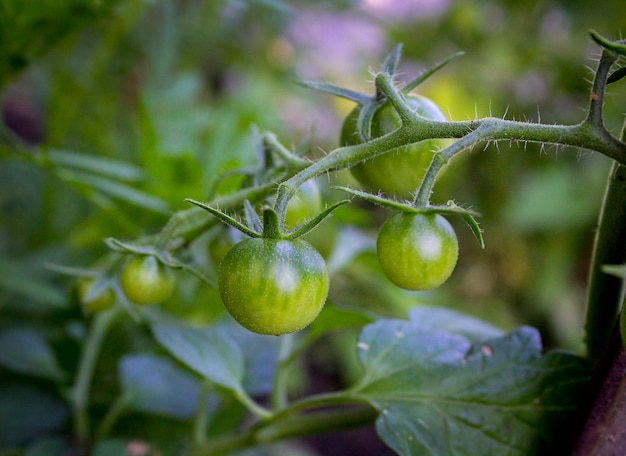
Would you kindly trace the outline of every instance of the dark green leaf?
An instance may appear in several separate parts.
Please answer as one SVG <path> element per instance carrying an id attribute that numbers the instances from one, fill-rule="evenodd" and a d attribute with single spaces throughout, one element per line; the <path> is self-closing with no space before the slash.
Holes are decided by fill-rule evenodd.
<path id="1" fill-rule="evenodd" d="M 360 357 L 365 369 L 362 379 L 353 389 L 354 396 L 370 402 L 380 413 L 376 423 L 379 436 L 401 455 L 524 455 L 535 454 L 551 442 L 555 442 L 554 433 L 576 410 L 579 397 L 589 379 L 589 365 L 584 359 L 569 354 L 553 352 L 542 356 L 540 339 L 536 329 L 521 328 L 501 337 L 486 340 L 472 345 L 466 337 L 430 328 L 414 322 L 384 320 L 367 326 L 362 333 L 358 345 Z"/>
<path id="2" fill-rule="evenodd" d="M 0 443 L 0 449 L 16 445 L 22 444 L 26 441 L 63 427 L 69 415 L 67 405 L 58 399 L 31 387 L 19 385 L 0 385 L 0 392 Z"/>
<path id="3" fill-rule="evenodd" d="M 494 338 L 502 336 L 505 333 L 500 329 L 484 321 L 453 310 L 437 307 L 424 306 L 414 308 L 409 311 L 409 320 L 416 323 L 426 326 L 430 328 L 444 331 L 448 333 L 460 335 L 466 338 L 472 343 L 478 343 L 490 338 Z"/>
<path id="4" fill-rule="evenodd" d="M 0 288 L 4 291 L 24 297 L 29 300 L 33 300 L 39 303 L 57 307 L 63 307 L 67 305 L 67 300 L 64 294 L 57 288 L 43 278 L 33 274 L 31 268 L 15 261 L 5 260 L 0 260 Z"/>
<path id="5" fill-rule="evenodd" d="M 19 373 L 57 380 L 63 379 L 65 375 L 58 364 L 53 351 L 40 333 L 33 329 L 29 328 L 9 328 L 0 332 L 0 364 Z"/>
<path id="6" fill-rule="evenodd" d="M 157 341 L 177 359 L 207 379 L 230 390 L 241 391 L 244 371 L 244 358 L 239 346 L 232 339 L 227 332 L 218 327 L 196 328 L 179 325 L 172 325 L 158 324 L 151 327 Z"/>
<path id="7" fill-rule="evenodd" d="M 169 360 L 149 355 L 138 354 L 124 356 L 119 362 L 119 371 L 120 383 L 128 400 L 127 405 L 132 409 L 152 414 L 158 414 L 180 419 L 190 418 L 196 412 L 200 395 L 200 385 L 197 379 L 179 368 Z"/>
<path id="8" fill-rule="evenodd" d="M 626 67 L 621 67 L 613 72 L 607 79 L 607 84 L 615 83 L 616 82 L 620 80 L 626 76 Z"/>
<path id="9" fill-rule="evenodd" d="M 104 157 L 55 149 L 47 152 L 47 156 L 53 163 L 63 166 L 71 167 L 107 176 L 118 180 L 133 181 L 140 181 L 143 175 L 141 168 L 129 163 Z"/>
<path id="10" fill-rule="evenodd" d="M 159 213 L 169 213 L 169 206 L 167 202 L 156 197 L 111 179 L 84 172 L 71 171 L 67 169 L 63 169 L 57 174 L 66 182 L 77 185 L 80 188 L 98 192 L 139 207 Z"/>
<path id="11" fill-rule="evenodd" d="M 246 392 L 251 395 L 266 395 L 272 390 L 275 369 L 278 356 L 278 352 L 279 338 L 272 336 L 266 336 L 253 333 L 233 322 L 222 326 L 226 332 L 230 335 L 231 339 L 236 341 L 244 355 L 244 374 L 243 385 Z"/>

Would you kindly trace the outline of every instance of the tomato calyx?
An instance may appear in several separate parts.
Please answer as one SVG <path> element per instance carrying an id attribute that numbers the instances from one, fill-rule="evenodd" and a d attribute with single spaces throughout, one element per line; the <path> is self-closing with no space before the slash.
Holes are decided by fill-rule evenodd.
<path id="1" fill-rule="evenodd" d="M 349 203 L 351 200 L 342 200 L 331 205 L 323 209 L 318 215 L 296 227 L 285 232 L 282 228 L 281 218 L 274 208 L 267 205 L 262 207 L 262 220 L 248 201 L 244 201 L 244 214 L 247 221 L 244 223 L 220 210 L 209 205 L 192 199 L 186 199 L 186 201 L 203 209 L 215 216 L 224 223 L 235 228 L 251 238 L 262 238 L 286 240 L 294 240 L 306 234 L 312 230 L 318 225 L 333 211 L 344 204 Z M 284 213 L 282 219 L 284 221 Z"/>
<path id="2" fill-rule="evenodd" d="M 400 201 L 393 199 L 346 187 L 336 186 L 335 189 L 342 190 L 377 205 L 399 212 L 414 214 L 429 214 L 452 215 L 460 216 L 468 225 L 475 237 L 481 248 L 485 248 L 484 239 L 482 235 L 482 231 L 476 219 L 480 214 L 472 210 L 461 207 L 451 199 L 444 205 L 433 205 L 429 204 L 423 205 L 417 205 L 407 201 Z"/>

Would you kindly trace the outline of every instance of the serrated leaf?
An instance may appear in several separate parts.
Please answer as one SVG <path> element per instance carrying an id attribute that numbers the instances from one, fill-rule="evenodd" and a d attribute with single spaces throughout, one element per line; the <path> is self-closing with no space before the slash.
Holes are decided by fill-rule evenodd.
<path id="1" fill-rule="evenodd" d="M 353 395 L 372 404 L 380 413 L 376 425 L 379 435 L 389 446 L 402 455 L 529 455 L 545 449 L 554 439 L 554 430 L 576 411 L 578 399 L 589 379 L 590 366 L 586 360 L 569 354 L 554 352 L 543 355 L 539 335 L 535 329 L 523 327 L 503 336 L 486 340 L 472 345 L 466 337 L 427 327 L 414 322 L 383 320 L 366 327 L 359 340 L 359 354 L 365 370 L 363 378 L 352 390 Z"/>
<path id="2" fill-rule="evenodd" d="M 195 328 L 179 325 L 156 324 L 152 326 L 152 331 L 156 339 L 170 354 L 205 378 L 217 384 L 233 391 L 242 391 L 242 383 L 244 371 L 244 358 L 239 346 L 230 336 L 227 332 L 218 327 Z"/>
<path id="3" fill-rule="evenodd" d="M 466 338 L 472 343 L 482 342 L 487 339 L 503 336 L 504 332 L 500 329 L 484 321 L 453 310 L 439 307 L 425 306 L 413 308 L 409 312 L 408 317 L 410 321 L 435 329 L 462 336 Z"/>
<path id="4" fill-rule="evenodd" d="M 138 411 L 181 419 L 187 419 L 194 415 L 198 406 L 201 388 L 197 379 L 182 370 L 169 360 L 146 354 L 131 354 L 123 357 L 120 361 L 118 369 L 119 378 L 125 395 L 128 399 L 127 406 Z"/>
<path id="5" fill-rule="evenodd" d="M 9 328 L 0 332 L 0 364 L 10 369 L 23 374 L 56 380 L 62 380 L 65 376 L 56 359 L 54 353 L 47 342 L 39 332 L 31 328 Z"/>

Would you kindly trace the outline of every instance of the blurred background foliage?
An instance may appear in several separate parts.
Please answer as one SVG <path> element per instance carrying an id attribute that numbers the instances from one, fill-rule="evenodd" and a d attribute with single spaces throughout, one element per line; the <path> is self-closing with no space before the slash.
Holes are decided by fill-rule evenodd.
<path id="1" fill-rule="evenodd" d="M 21 327 L 37 328 L 54 351 L 62 369 L 73 369 L 84 319 L 72 294 L 73 280 L 46 267 L 49 263 L 88 267 L 106 251 L 103 238 L 111 236 L 127 239 L 158 231 L 172 212 L 188 207 L 183 198 L 206 200 L 219 173 L 255 162 L 252 127 L 274 131 L 285 144 L 296 146 L 312 136 L 313 154 L 323 154 L 337 147 L 341 121 L 353 104 L 298 86 L 294 80 L 320 80 L 371 93 L 373 76 L 385 54 L 398 42 L 405 43 L 401 72 L 407 79 L 460 50 L 465 53 L 417 89 L 437 102 L 452 120 L 460 120 L 489 115 L 550 123 L 574 123 L 582 120 L 598 49 L 587 36 L 590 27 L 613 39 L 621 32 L 622 0 L 586 1 L 322 0 L 29 0 L 0 0 L 0 286 L 0 328 Z M 460 263 L 451 280 L 441 289 L 427 293 L 409 293 L 396 289 L 381 275 L 372 247 L 377 229 L 388 214 L 357 200 L 311 234 L 312 240 L 335 264 L 330 302 L 341 309 L 365 308 L 376 314 L 404 316 L 408 308 L 422 304 L 444 305 L 476 315 L 507 329 L 526 323 L 539 327 L 547 344 L 580 351 L 587 265 L 609 160 L 596 154 L 531 145 L 488 144 L 456 159 L 436 187 L 434 201 L 454 200 L 480 211 L 487 247 L 481 252 L 466 226 L 456 223 L 461 246 Z M 202 325 L 222 312 L 217 293 L 186 277 L 176 295 L 162 307 Z M 349 381 L 353 374 L 342 360 L 351 360 L 354 332 L 328 341 L 338 354 L 331 359 L 325 350 L 314 352 L 310 362 L 325 375 Z M 606 101 L 606 123 L 616 135 L 623 121 L 625 88 L 617 84 Z M 321 180 L 327 201 L 344 197 L 328 190 L 328 183 L 356 184 L 345 171 Z M 120 353 L 145 346 L 145 340 L 127 334 Z M 226 193 L 237 183 L 226 180 L 217 190 Z M 14 375 L 5 368 L 0 377 Z M 112 382 L 105 374 L 99 382 Z"/>

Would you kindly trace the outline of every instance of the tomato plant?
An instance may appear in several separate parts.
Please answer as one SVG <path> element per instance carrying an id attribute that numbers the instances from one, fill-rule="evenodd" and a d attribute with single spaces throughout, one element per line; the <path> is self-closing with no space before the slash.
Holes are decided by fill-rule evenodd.
<path id="1" fill-rule="evenodd" d="M 136 304 L 143 305 L 150 305 L 159 303 L 169 298 L 174 290 L 175 284 L 175 277 L 172 271 L 167 268 L 154 257 L 149 255 L 144 256 L 136 256 L 130 259 L 123 269 L 120 275 L 120 284 L 124 293 L 129 300 Z"/>
<path id="2" fill-rule="evenodd" d="M 326 50 L 319 61 L 306 53 L 295 34 L 306 28 L 279 22 L 278 17 L 302 17 L 300 6 L 326 9 L 329 2 L 303 0 L 293 9 L 285 1 L 101 2 L 67 1 L 69 8 L 51 8 L 54 0 L 0 2 L 0 57 L 7 62 L 0 85 L 34 62 L 15 86 L 0 87 L 0 401 L 0 454 L 20 456 L 40 454 L 146 454 L 216 456 L 246 452 L 307 453 L 313 435 L 366 426 L 344 454 L 383 454 L 386 446 L 400 455 L 567 454 L 577 438 L 585 446 L 574 454 L 626 454 L 624 374 L 626 318 L 621 312 L 626 271 L 626 130 L 617 136 L 626 43 L 591 35 L 601 49 L 583 119 L 570 118 L 566 107 L 581 104 L 566 94 L 574 66 L 560 64 L 585 47 L 556 24 L 577 25 L 566 6 L 515 6 L 516 2 L 448 2 L 427 20 L 468 31 L 433 40 L 432 27 L 406 27 L 410 60 L 399 72 L 400 46 L 393 48 L 376 68 L 366 94 L 317 81 L 299 84 L 325 92 L 313 103 L 320 108 L 329 93 L 359 105 L 347 118 L 334 103 L 317 112 L 292 101 L 290 89 L 282 78 L 308 72 L 344 81 L 352 56 Z M 486 220 L 488 252 L 464 250 L 469 259 L 456 267 L 459 244 L 450 218 L 466 222 L 484 249 L 479 217 Z M 323 36 L 309 43 L 333 48 L 381 39 L 367 33 L 368 40 L 331 40 L 329 30 L 346 32 L 349 2 L 341 2 Z M 440 51 L 463 45 L 464 37 L 488 43 L 483 53 L 455 61 L 458 76 L 437 72 L 460 54 L 441 60 Z M 595 232 L 594 255 L 589 267 L 570 261 L 569 247 Z M 532 202 L 521 204 L 523 172 L 549 163 L 544 183 L 531 179 Z M 532 10 L 533 33 L 510 32 L 513 11 Z M 415 94 L 427 80 L 428 89 L 451 113 L 449 122 L 432 102 Z M 359 2 L 360 19 L 386 3 L 402 14 L 401 2 Z M 579 270 L 590 270 L 586 317 L 582 313 Z M 527 48 L 529 57 L 556 62 L 537 72 L 516 56 Z M 591 192 L 586 172 L 597 160 L 603 167 Z M 529 308 L 550 342 L 543 347 L 540 332 L 525 321 Z M 495 36 L 483 19 L 495 19 L 511 33 Z M 410 79 L 410 69 L 432 59 L 441 62 Z M 508 120 L 533 117 L 538 104 L 551 122 Z M 507 48 L 505 37 L 524 36 L 524 47 Z M 598 396 L 600 413 L 588 413 L 586 397 Z M 447 162 L 456 168 L 445 182 L 436 180 Z M 552 145 L 564 149 L 557 160 L 544 160 Z M 324 117 L 314 134 L 306 135 L 317 113 Z M 337 454 L 336 445 L 318 445 L 319 453 Z M 575 435 L 583 427 L 591 428 L 596 438 Z M 56 42 L 63 43 L 41 61 L 38 57 Z M 322 197 L 313 183 L 330 182 Z M 332 209 L 350 203 L 328 224 Z M 450 308 L 485 314 L 485 321 Z M 596 366 L 612 365 L 606 380 Z M 593 11 L 603 11 L 612 1 L 593 4 Z M 503 154 L 483 153 L 517 144 Z M 71 35 L 95 19 L 96 27 Z M 458 279 L 441 285 L 459 267 Z M 353 189 L 350 171 L 363 185 Z M 578 157 L 571 149 L 593 151 Z"/>
<path id="3" fill-rule="evenodd" d="M 307 326 L 317 317 L 325 302 L 329 286 L 329 278 L 325 263 L 320 254 L 308 243 L 300 240 L 288 241 L 274 239 L 252 238 L 236 244 L 226 255 L 220 265 L 219 272 L 219 289 L 222 300 L 230 313 L 242 326 L 256 333 L 274 335 L 289 333 L 300 330 Z"/>
<path id="4" fill-rule="evenodd" d="M 387 220 L 380 230 L 377 239 L 377 253 L 380 264 L 387 277 L 396 285 L 409 290 L 427 290 L 438 287 L 448 279 L 455 267 L 458 255 L 458 241 L 453 228 L 445 218 L 439 215 L 396 213 Z"/>
<path id="5" fill-rule="evenodd" d="M 363 185 L 367 188 L 376 191 L 381 190 L 386 193 L 401 198 L 407 198 L 416 190 L 425 174 L 435 152 L 442 148 L 446 144 L 446 140 L 429 139 L 395 149 L 389 151 L 372 159 L 357 164 L 351 168 L 352 175 Z M 376 138 L 387 134 L 398 129 L 401 125 L 400 117 L 391 104 L 387 102 L 377 109 L 371 120 L 371 137 Z M 435 103 L 424 96 L 412 94 L 407 97 L 407 104 L 418 114 L 432 120 L 445 121 L 446 117 Z M 340 145 L 354 145 L 363 142 L 358 128 L 358 118 L 360 114 L 361 108 L 357 107 L 345 118 L 341 131 Z"/>

